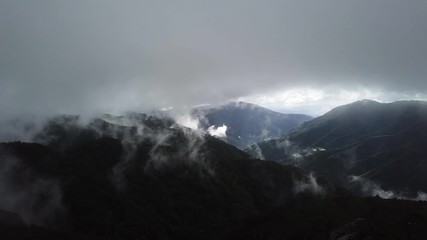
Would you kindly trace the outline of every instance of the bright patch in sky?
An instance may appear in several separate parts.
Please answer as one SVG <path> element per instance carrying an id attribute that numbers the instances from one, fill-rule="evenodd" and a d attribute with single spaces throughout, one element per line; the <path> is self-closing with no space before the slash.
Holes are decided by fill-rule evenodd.
<path id="1" fill-rule="evenodd" d="M 348 90 L 328 88 L 324 89 L 302 88 L 298 88 L 289 90 L 273 92 L 269 94 L 261 94 L 237 99 L 239 100 L 254 103 L 273 110 L 286 113 L 301 113 L 313 116 L 319 116 L 338 106 L 364 99 L 368 99 L 383 102 L 389 102 L 401 100 L 426 100 L 427 96 L 419 94 L 405 94 L 394 92 L 384 92 L 379 90 L 377 91 L 362 88 L 358 89 Z"/>

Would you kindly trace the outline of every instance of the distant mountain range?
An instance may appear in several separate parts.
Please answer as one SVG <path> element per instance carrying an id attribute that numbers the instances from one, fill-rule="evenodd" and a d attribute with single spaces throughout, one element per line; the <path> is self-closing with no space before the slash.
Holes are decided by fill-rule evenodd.
<path id="1" fill-rule="evenodd" d="M 391 103 L 383 103 L 367 100 L 364 100 L 338 107 L 322 116 L 305 123 L 278 139 L 263 142 L 252 146 L 248 151 L 255 155 L 284 164 L 293 164 L 314 172 L 334 183 L 343 186 L 354 186 L 386 196 L 397 197 L 401 194 L 415 196 L 418 191 L 427 192 L 427 149 L 424 145 L 427 135 L 427 103 L 420 101 L 403 101 Z"/>
<path id="2" fill-rule="evenodd" d="M 354 181 L 366 178 L 366 187 L 374 188 L 387 175 L 391 187 L 407 185 L 417 190 L 423 190 L 422 185 L 412 185 L 410 180 L 395 186 L 391 180 L 409 173 L 420 179 L 423 170 L 422 143 L 424 136 L 425 103 L 419 102 L 406 102 L 387 104 L 365 101 L 337 108 L 324 116 L 305 123 L 278 140 L 261 143 L 258 152 L 281 163 L 255 159 L 248 154 L 208 134 L 181 126 L 168 117 L 161 118 L 145 114 L 134 113 L 124 116 L 104 115 L 82 124 L 78 116 L 60 116 L 50 119 L 33 138 L 32 142 L 0 142 L 0 233 L 1 239 L 172 239 L 316 239 L 424 239 L 427 234 L 427 202 L 387 200 L 376 197 L 361 197 L 341 187 L 348 187 L 341 180 L 350 181 L 349 176 L 354 176 Z M 384 152 L 397 160 L 380 157 Z M 378 174 L 363 174 L 367 169 Z M 306 171 L 296 166 L 282 165 L 289 163 L 303 167 Z M 360 161 L 360 156 L 369 159 Z"/>
<path id="3" fill-rule="evenodd" d="M 199 127 L 206 131 L 216 130 L 222 127 L 225 132 L 221 137 L 224 141 L 241 149 L 258 142 L 279 137 L 290 130 L 313 118 L 303 114 L 285 114 L 277 112 L 261 107 L 257 105 L 243 102 L 233 102 L 225 105 L 214 107 L 201 107 L 197 108 L 192 111 L 192 116 L 199 120 Z"/>
<path id="4" fill-rule="evenodd" d="M 57 238 L 64 238 L 129 239 L 221 239 L 228 235 L 236 222 L 283 205 L 300 196 L 326 194 L 329 187 L 317 181 L 300 169 L 267 161 L 252 160 L 249 155 L 226 143 L 210 136 L 181 126 L 168 119 L 161 119 L 143 114 L 133 114 L 129 116 L 104 115 L 84 125 L 79 124 L 79 116 L 60 116 L 50 120 L 35 138 L 36 143 L 13 142 L 0 144 L 0 213 L 14 226 L 30 235 L 45 231 L 38 228 L 26 229 L 21 223 L 61 230 Z M 71 235 L 66 234 L 69 228 L 73 230 Z"/>

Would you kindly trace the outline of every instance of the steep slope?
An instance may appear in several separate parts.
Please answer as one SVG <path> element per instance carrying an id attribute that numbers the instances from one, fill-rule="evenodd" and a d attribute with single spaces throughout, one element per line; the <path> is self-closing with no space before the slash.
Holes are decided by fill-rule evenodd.
<path id="1" fill-rule="evenodd" d="M 219 140 L 188 129 L 171 122 L 141 114 L 119 117 L 107 115 L 95 120 L 84 126 L 79 125 L 77 116 L 63 116 L 52 120 L 36 138 L 39 143 L 3 142 L 0 146 L 0 162 L 1 192 L 0 209 L 19 214 L 26 224 L 64 231 L 60 238 L 69 239 L 83 237 L 99 239 L 220 239 L 227 235 L 236 223 L 263 212 L 267 212 L 301 195 L 311 195 L 309 186 L 313 184 L 327 192 L 327 187 L 314 181 L 300 169 L 267 161 L 251 160 L 247 154 Z M 24 228 L 23 236 L 31 235 L 34 230 L 41 239 L 50 233 L 46 230 Z M 299 189 L 300 184 L 306 188 Z"/>
<path id="2" fill-rule="evenodd" d="M 427 103 L 419 101 L 403 101 L 385 104 L 367 100 L 357 102 L 336 108 L 320 117 L 305 123 L 277 140 L 266 141 L 251 147 L 250 152 L 284 164 L 294 164 L 316 172 L 320 175 L 338 184 L 346 185 L 350 184 L 365 188 L 369 191 L 374 192 L 379 189 L 384 190 L 382 194 L 393 196 L 398 196 L 394 193 L 385 190 L 393 190 L 414 195 L 419 191 L 427 192 L 427 149 L 422 145 L 427 137 Z"/>
<path id="3" fill-rule="evenodd" d="M 2 239 L 219 239 L 341 239 L 348 236 L 378 239 L 401 239 L 410 234 L 410 239 L 424 239 L 427 227 L 427 217 L 426 204 L 409 201 L 388 201 L 377 198 L 367 199 L 358 198 L 341 190 L 336 191 L 330 186 L 295 167 L 281 165 L 273 162 L 250 159 L 247 154 L 217 139 L 182 127 L 169 120 L 158 119 L 141 113 L 123 117 L 106 115 L 85 125 L 78 124 L 79 120 L 77 116 L 63 116 L 52 120 L 36 138 L 38 143 L 13 142 L 0 144 L 0 235 Z"/>
<path id="4" fill-rule="evenodd" d="M 311 117 L 303 114 L 284 114 L 272 111 L 268 109 L 252 104 L 241 102 L 233 102 L 226 105 L 215 107 L 206 107 L 196 108 L 192 113 L 192 117 L 199 119 L 200 127 L 205 130 L 213 130 L 226 125 L 226 135 L 223 139 L 228 143 L 242 149 L 252 144 L 268 139 L 276 138 L 298 126 L 302 123 L 311 119 Z"/>

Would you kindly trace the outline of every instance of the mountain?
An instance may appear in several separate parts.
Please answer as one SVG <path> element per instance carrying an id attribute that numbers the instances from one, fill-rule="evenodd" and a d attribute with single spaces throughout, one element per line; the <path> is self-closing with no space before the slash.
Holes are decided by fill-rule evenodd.
<path id="1" fill-rule="evenodd" d="M 25 239 L 29 235 L 36 239 L 43 239 L 47 236 L 63 239 L 221 239 L 228 235 L 235 225 L 244 219 L 268 212 L 296 198 L 326 194 L 329 190 L 327 185 L 314 179 L 300 169 L 271 162 L 251 159 L 249 155 L 213 137 L 178 125 L 170 120 L 161 119 L 143 114 L 134 114 L 126 117 L 107 115 L 95 119 L 84 125 L 80 124 L 78 116 L 60 116 L 49 121 L 32 143 L 10 142 L 0 144 L 0 208 L 11 222 L 23 222 L 12 228 L 6 227 L 0 221 L 0 235 Z"/>
<path id="2" fill-rule="evenodd" d="M 424 141 L 427 137 L 427 103 L 420 101 L 402 101 L 390 103 L 383 103 L 367 100 L 364 100 L 338 107 L 322 116 L 305 123 L 278 139 L 260 143 L 251 147 L 248 151 L 256 155 L 285 164 L 293 164 L 314 172 L 334 183 L 343 186 L 355 186 L 369 192 L 389 197 L 409 196 L 414 197 L 427 191 L 427 150 L 424 146 Z"/>
<path id="3" fill-rule="evenodd" d="M 2 239 L 220 239 L 348 239 L 424 239 L 427 233 L 427 204 L 423 202 L 358 197 L 296 167 L 284 166 L 274 162 L 253 159 L 247 154 L 236 148 L 208 135 L 181 126 L 169 119 L 162 119 L 144 114 L 131 114 L 127 116 L 105 115 L 82 124 L 78 116 L 60 116 L 50 120 L 34 138 L 34 142 L 0 142 L 0 235 Z"/>
<path id="4" fill-rule="evenodd" d="M 309 200 L 300 199 L 296 202 L 292 202 L 283 207 L 277 208 L 274 212 L 270 212 L 242 222 L 239 227 L 234 230 L 229 239 L 237 240 L 252 239 L 294 239 L 292 240 L 305 239 L 344 240 L 346 239 L 363 240 L 371 239 L 380 240 L 387 240 L 391 239 L 398 240 L 404 239 L 423 240 L 427 235 L 427 224 L 426 220 L 427 202 L 421 202 L 391 199 L 382 199 L 378 197 L 361 198 L 347 197 L 340 196 L 333 198 Z"/>
<path id="5" fill-rule="evenodd" d="M 199 127 L 207 131 L 215 134 L 215 131 L 222 130 L 220 137 L 228 143 L 233 145 L 241 149 L 258 142 L 268 139 L 276 138 L 305 122 L 312 119 L 310 116 L 299 114 L 283 114 L 261 107 L 257 105 L 243 102 L 233 102 L 222 106 L 214 107 L 201 107 L 197 108 L 192 111 L 192 116 L 199 120 Z"/>

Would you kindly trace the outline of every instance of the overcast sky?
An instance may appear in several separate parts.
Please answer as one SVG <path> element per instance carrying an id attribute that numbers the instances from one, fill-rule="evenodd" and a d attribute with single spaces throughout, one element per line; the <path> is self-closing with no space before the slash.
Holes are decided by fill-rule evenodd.
<path id="1" fill-rule="evenodd" d="M 364 98 L 388 101 L 403 99 L 424 99 L 427 88 L 427 0 L 328 0 L 296 1 L 244 0 L 121 1 L 0 0 L 0 108 L 3 116 L 30 113 L 80 113 L 128 110 L 141 110 L 153 108 L 189 106 L 209 103 L 213 104 L 234 100 L 246 100 L 282 111 L 301 112 L 318 115 L 337 105 Z"/>

